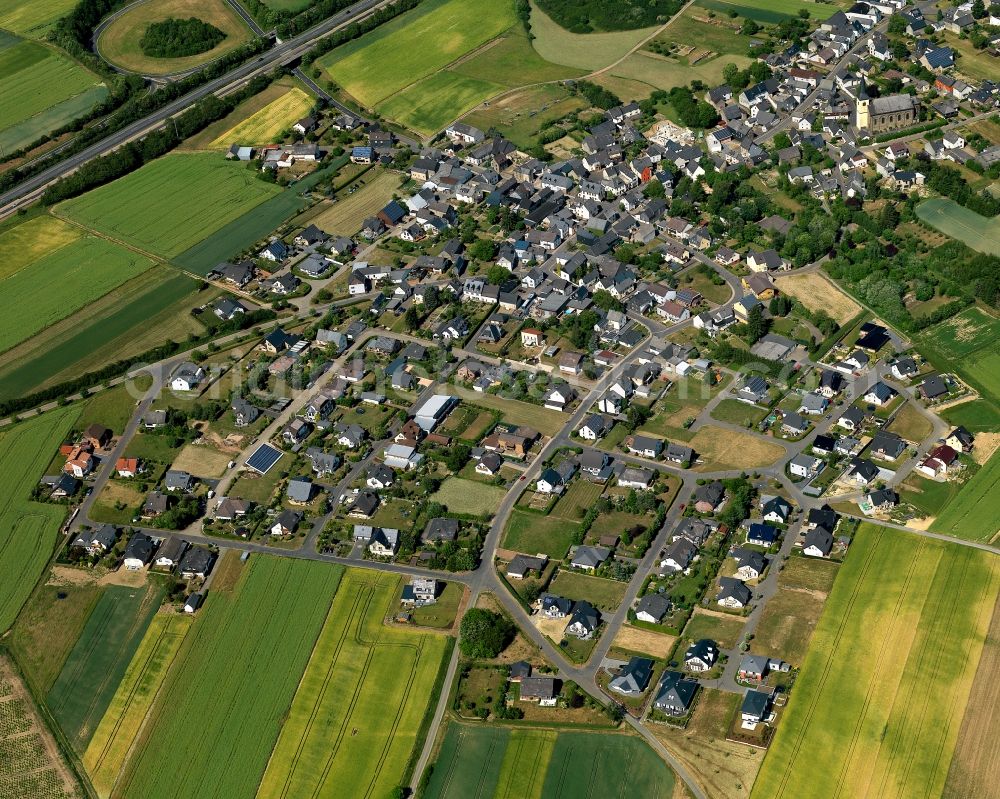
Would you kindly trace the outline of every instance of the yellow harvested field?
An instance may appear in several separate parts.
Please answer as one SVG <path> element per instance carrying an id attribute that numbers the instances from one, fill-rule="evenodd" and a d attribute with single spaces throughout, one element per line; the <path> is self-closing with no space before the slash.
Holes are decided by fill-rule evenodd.
<path id="1" fill-rule="evenodd" d="M 824 311 L 839 324 L 843 324 L 861 312 L 861 306 L 842 291 L 824 275 L 818 272 L 810 272 L 802 275 L 776 276 L 775 282 L 780 291 L 801 302 L 811 311 Z"/>
<path id="2" fill-rule="evenodd" d="M 994 606 L 993 615 L 967 705 L 941 799 L 989 799 L 996 796 L 996 787 L 1000 782 L 1000 757 L 997 757 L 996 743 L 1000 734 L 1000 680 L 996 679 L 1000 671 L 1000 601 Z"/>
<path id="3" fill-rule="evenodd" d="M 186 445 L 178 454 L 171 467 L 173 469 L 186 471 L 197 477 L 220 477 L 224 473 L 232 455 L 223 453 L 208 445 L 191 443 Z"/>
<path id="4" fill-rule="evenodd" d="M 341 193 L 338 200 L 332 204 L 323 204 L 320 214 L 308 220 L 331 234 L 352 236 L 360 230 L 366 218 L 375 214 L 380 210 L 392 199 L 400 184 L 400 175 L 389 172 L 378 172 L 363 178 L 365 184 L 352 194 Z"/>
<path id="5" fill-rule="evenodd" d="M 689 442 L 702 461 L 695 467 L 695 471 L 711 471 L 754 468 L 770 465 L 785 453 L 784 448 L 760 436 L 706 425 L 699 430 Z"/>
<path id="6" fill-rule="evenodd" d="M 631 626 L 627 624 L 622 626 L 613 642 L 613 646 L 630 651 L 644 653 L 659 659 L 665 658 L 669 655 L 676 640 L 675 636 Z"/>
<path id="7" fill-rule="evenodd" d="M 9 277 L 43 257 L 79 239 L 84 234 L 81 230 L 55 217 L 46 215 L 37 217 L 14 227 L 0 235 L 0 250 L 3 254 L 3 258 L 0 262 L 0 280 Z"/>
<path id="8" fill-rule="evenodd" d="M 314 100 L 304 91 L 296 87 L 291 89 L 256 112 L 211 142 L 213 146 L 228 146 L 235 143 L 243 145 L 262 145 L 270 143 L 283 131 L 307 114 L 312 107 Z"/>

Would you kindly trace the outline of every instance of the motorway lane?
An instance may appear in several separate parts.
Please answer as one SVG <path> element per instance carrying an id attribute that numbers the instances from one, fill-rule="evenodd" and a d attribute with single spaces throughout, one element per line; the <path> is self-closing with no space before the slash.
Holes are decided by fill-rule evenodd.
<path id="1" fill-rule="evenodd" d="M 268 72 L 275 66 L 300 56 L 310 49 L 315 40 L 370 14 L 374 10 L 388 4 L 388 0 L 361 0 L 353 5 L 284 43 L 278 45 L 254 59 L 199 87 L 150 115 L 133 123 L 122 130 L 91 145 L 82 151 L 26 180 L 0 196 L 0 219 L 34 200 L 48 184 L 71 173 L 87 162 L 111 151 L 162 126 L 172 116 L 186 110 L 197 101 L 211 94 L 224 93 L 260 74 Z"/>

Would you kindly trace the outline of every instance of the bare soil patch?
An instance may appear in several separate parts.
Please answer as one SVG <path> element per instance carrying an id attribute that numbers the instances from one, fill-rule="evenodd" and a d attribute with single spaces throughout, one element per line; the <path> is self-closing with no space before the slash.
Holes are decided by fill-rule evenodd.
<path id="1" fill-rule="evenodd" d="M 820 272 L 809 272 L 804 274 L 779 276 L 775 279 L 775 283 L 782 292 L 798 300 L 812 311 L 824 311 L 840 324 L 847 322 L 861 311 L 861 306 L 842 291 Z"/>
<path id="2" fill-rule="evenodd" d="M 623 624 L 613 642 L 613 646 L 630 651 L 644 653 L 660 659 L 666 658 L 670 653 L 676 641 L 676 637 L 665 633 L 660 633 Z"/>
<path id="3" fill-rule="evenodd" d="M 985 465 L 1000 445 L 1000 433 L 982 432 L 976 435 L 972 456 L 978 465 Z"/>

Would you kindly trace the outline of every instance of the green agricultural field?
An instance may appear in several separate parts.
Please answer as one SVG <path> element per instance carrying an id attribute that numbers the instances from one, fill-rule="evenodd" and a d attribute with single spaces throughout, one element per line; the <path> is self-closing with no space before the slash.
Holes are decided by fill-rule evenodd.
<path id="1" fill-rule="evenodd" d="M 1000 566 L 992 555 L 971 548 L 923 538 L 865 523 L 859 528 L 812 639 L 811 646 L 752 792 L 753 799 L 830 797 L 836 795 L 885 799 L 941 795 L 1000 584 Z M 823 769 L 814 768 L 817 751 L 823 751 Z"/>
<path id="2" fill-rule="evenodd" d="M 949 501 L 931 527 L 933 531 L 974 541 L 991 542 L 1000 528 L 1000 454 L 995 453 L 990 459 L 961 489 L 956 496 Z"/>
<path id="3" fill-rule="evenodd" d="M 802 11 L 806 11 L 812 18 L 821 20 L 828 18 L 837 9 L 829 4 L 814 2 L 810 0 L 697 0 L 696 4 L 700 7 L 724 14 L 734 11 L 741 17 L 751 19 L 762 24 L 776 24 L 788 18 L 797 16 Z"/>
<path id="4" fill-rule="evenodd" d="M 303 210 L 309 203 L 305 196 L 323 181 L 331 179 L 349 161 L 349 157 L 345 155 L 316 170 L 309 175 L 243 213 L 173 259 L 174 263 L 198 274 L 205 275 L 221 261 L 228 259 L 254 242 L 264 238 L 284 222 Z"/>
<path id="5" fill-rule="evenodd" d="M 345 575 L 284 724 L 257 794 L 258 798 L 293 797 L 386 796 L 405 779 L 405 769 L 418 743 L 418 731 L 432 702 L 437 676 L 450 649 L 448 637 L 385 626 L 384 619 L 392 614 L 399 589 L 400 577 L 363 570 L 351 570 Z"/>
<path id="6" fill-rule="evenodd" d="M 502 544 L 504 548 L 528 554 L 545 553 L 551 558 L 560 559 L 565 556 L 579 527 L 577 523 L 559 518 L 514 509 L 511 514 Z"/>
<path id="7" fill-rule="evenodd" d="M 434 74 L 406 88 L 379 104 L 379 112 L 413 130 L 426 135 L 431 135 L 443 129 L 453 120 L 493 96 L 503 91 L 504 87 L 499 84 L 467 77 L 445 71 Z"/>
<path id="8" fill-rule="evenodd" d="M 513 2 L 488 0 L 428 0 L 419 6 L 358 39 L 332 51 L 317 62 L 334 81 L 365 106 L 372 108 L 409 86 L 433 74 L 511 27 L 515 22 Z M 415 100 L 424 95 L 414 94 Z"/>
<path id="9" fill-rule="evenodd" d="M 978 307 L 970 307 L 955 316 L 928 329 L 921 334 L 921 338 L 950 360 L 958 360 L 981 348 L 987 343 L 1000 340 L 1000 320 L 990 315 Z"/>
<path id="10" fill-rule="evenodd" d="M 997 431 L 1000 427 L 1000 409 L 989 400 L 979 399 L 950 407 L 940 412 L 940 416 L 953 426 L 964 426 L 973 433 L 987 431 Z"/>
<path id="11" fill-rule="evenodd" d="M 425 795 L 426 799 L 464 799 L 469 796 L 484 799 L 574 799 L 578 797 L 618 797 L 627 795 L 636 799 L 669 799 L 673 794 L 675 777 L 659 757 L 639 737 L 610 733 L 562 732 L 475 726 L 452 723 L 448 728 Z"/>
<path id="12" fill-rule="evenodd" d="M 994 400 L 1000 400 L 1000 353 L 997 349 L 997 339 L 987 340 L 986 346 L 967 357 L 963 362 L 963 373 L 975 381 L 988 397 Z"/>
<path id="13" fill-rule="evenodd" d="M 0 13 L 0 28 L 19 34 L 35 38 L 42 38 L 51 26 L 77 4 L 75 0 L 5 0 Z"/>
<path id="14" fill-rule="evenodd" d="M 986 218 L 948 198 L 933 198 L 922 201 L 916 208 L 916 214 L 926 224 L 980 252 L 992 255 L 1000 255 L 1000 218 Z"/>
<path id="15" fill-rule="evenodd" d="M 10 152 L 36 140 L 41 136 L 83 114 L 105 97 L 108 91 L 94 74 L 85 69 L 60 50 L 34 41 L 24 41 L 6 46 L 0 40 L 0 148 Z"/>
<path id="16" fill-rule="evenodd" d="M 281 187 L 263 181 L 242 165 L 226 161 L 214 153 L 184 153 L 164 156 L 117 180 L 57 206 L 57 212 L 110 237 L 121 239 L 138 248 L 166 258 L 178 255 L 269 198 L 281 193 Z"/>
<path id="17" fill-rule="evenodd" d="M 4 351 L 28 339 L 48 326 L 65 318 L 153 266 L 152 260 L 104 239 L 93 236 L 86 236 L 45 255 L 1 282 L 4 309 L 3 322 L 0 326 L 0 351 Z"/>
<path id="18" fill-rule="evenodd" d="M 602 69 L 622 58 L 637 45 L 651 36 L 659 29 L 655 26 L 634 30 L 582 34 L 572 33 L 561 26 L 532 3 L 531 21 L 532 43 L 537 52 L 545 61 L 587 71 Z"/>
<path id="19" fill-rule="evenodd" d="M 446 506 L 450 512 L 463 514 L 490 515 L 496 512 L 506 492 L 504 488 L 458 477 L 448 477 L 430 499 Z"/>
<path id="20" fill-rule="evenodd" d="M 68 766 L 14 664 L 4 653 L 0 658 L 0 789 L 5 797 L 15 799 L 72 799 L 85 795 L 75 775 Z"/>
<path id="21" fill-rule="evenodd" d="M 109 796 L 128 754 L 152 705 L 167 672 L 175 658 L 193 619 L 183 614 L 161 614 L 153 618 L 83 756 L 82 761 L 99 796 Z"/>
<path id="22" fill-rule="evenodd" d="M 84 235 L 80 229 L 49 215 L 42 214 L 5 230 L 0 236 L 0 250 L 3 254 L 3 261 L 0 265 L 0 280 L 5 279 L 30 266 L 38 260 L 80 239 Z"/>
<path id="23" fill-rule="evenodd" d="M 50 412 L 5 430 L 0 436 L 0 472 L 4 488 L 0 495 L 0 630 L 5 631 L 9 628 L 37 582 L 55 549 L 59 527 L 66 514 L 66 508 L 29 501 L 29 495 L 77 417 L 78 409 L 66 408 Z"/>
<path id="24" fill-rule="evenodd" d="M 188 312 L 193 305 L 200 304 L 194 294 L 199 285 L 193 279 L 174 270 L 162 268 L 147 271 L 69 317 L 54 324 L 5 353 L 0 369 L 0 398 L 23 396 L 48 385 L 76 377 L 106 364 L 137 355 L 168 340 L 183 341 L 192 333 L 201 333 L 205 327 Z M 217 294 L 217 290 L 211 289 L 196 296 L 207 302 Z"/>
<path id="25" fill-rule="evenodd" d="M 733 63 L 742 69 L 752 63 L 749 57 L 736 55 L 714 56 L 702 58 L 692 64 L 688 58 L 669 58 L 645 51 L 640 51 L 628 56 L 625 60 L 611 68 L 596 82 L 604 84 L 607 79 L 620 79 L 637 83 L 642 87 L 641 91 L 632 90 L 632 96 L 644 99 L 654 90 L 686 85 L 694 79 L 713 85 L 721 82 L 724 66 L 728 63 Z"/>
<path id="26" fill-rule="evenodd" d="M 584 74 L 583 70 L 552 63 L 543 59 L 533 47 L 522 27 L 514 26 L 500 39 L 481 49 L 448 69 L 449 72 L 476 79 L 500 84 L 508 88 L 568 79 L 578 77 Z M 560 89 L 556 86 L 541 86 L 537 89 Z"/>
<path id="27" fill-rule="evenodd" d="M 47 697 L 47 704 L 75 749 L 82 753 L 105 713 L 162 599 L 163 589 L 158 585 L 150 584 L 140 589 L 123 586 L 109 586 L 98 601 Z"/>
<path id="28" fill-rule="evenodd" d="M 610 611 L 616 610 L 620 605 L 624 597 L 627 587 L 627 583 L 602 577 L 595 577 L 561 568 L 550 586 L 550 590 L 555 594 L 575 600 L 589 600 L 597 607 L 603 610 Z"/>
<path id="29" fill-rule="evenodd" d="M 705 12 L 694 5 L 675 18 L 662 36 L 657 37 L 657 41 L 675 43 L 681 46 L 695 45 L 700 49 L 706 49 L 719 54 L 746 56 L 750 48 L 750 37 L 738 33 L 740 21 L 717 15 L 714 19 L 708 18 Z"/>
<path id="30" fill-rule="evenodd" d="M 150 712 L 150 722 L 115 786 L 115 795 L 124 799 L 207 799 L 211 797 L 252 797 L 256 790 L 328 612 L 344 569 L 332 564 L 253 555 L 232 593 L 210 592 Z M 191 732 L 196 719 L 197 735 Z"/>

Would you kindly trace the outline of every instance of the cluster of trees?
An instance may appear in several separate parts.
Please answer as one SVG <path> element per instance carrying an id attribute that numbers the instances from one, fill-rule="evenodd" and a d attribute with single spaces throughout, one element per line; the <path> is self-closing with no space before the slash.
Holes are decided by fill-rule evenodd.
<path id="1" fill-rule="evenodd" d="M 736 64 L 728 63 L 723 68 L 723 79 L 735 92 L 770 78 L 772 74 L 770 67 L 765 62 L 756 60 L 745 69 L 740 70 Z"/>
<path id="2" fill-rule="evenodd" d="M 599 315 L 595 312 L 589 310 L 579 314 L 572 314 L 563 318 L 559 325 L 559 330 L 561 334 L 571 341 L 574 347 L 581 350 L 588 349 L 594 334 L 594 327 L 599 321 Z"/>
<path id="3" fill-rule="evenodd" d="M 1000 200 L 985 190 L 975 192 L 958 170 L 936 161 L 930 161 L 920 167 L 926 176 L 926 185 L 936 192 L 985 217 L 992 217 L 1000 214 Z"/>
<path id="4" fill-rule="evenodd" d="M 491 659 L 497 657 L 509 644 L 513 639 L 515 631 L 514 625 L 502 614 L 479 608 L 472 608 L 467 611 L 460 624 L 459 648 L 465 657 L 473 659 Z"/>
<path id="5" fill-rule="evenodd" d="M 731 530 L 737 529 L 744 519 L 749 518 L 754 492 L 752 485 L 747 478 L 742 477 L 723 480 L 729 500 L 725 508 L 719 515 L 719 521 Z"/>
<path id="6" fill-rule="evenodd" d="M 600 0 L 539 0 L 538 4 L 546 14 L 563 27 L 575 33 L 589 33 L 595 30 L 607 31 L 636 29 L 664 23 L 678 12 L 683 5 L 682 0 L 620 0 L 610 3 Z"/>
<path id="7" fill-rule="evenodd" d="M 603 87 L 586 80 L 578 80 L 575 85 L 578 92 L 594 107 L 606 110 L 622 104 L 619 97 L 609 90 Z"/>
<path id="8" fill-rule="evenodd" d="M 210 51 L 226 38 L 226 34 L 211 24 L 192 16 L 186 19 L 170 18 L 150 24 L 139 41 L 140 48 L 145 55 L 158 58 L 171 58 L 189 56 Z"/>
<path id="9" fill-rule="evenodd" d="M 679 86 L 670 90 L 668 94 L 670 102 L 676 111 L 681 122 L 689 128 L 702 129 L 713 127 L 719 123 L 719 116 L 714 107 L 703 101 L 696 98 L 693 91 L 687 87 Z"/>

